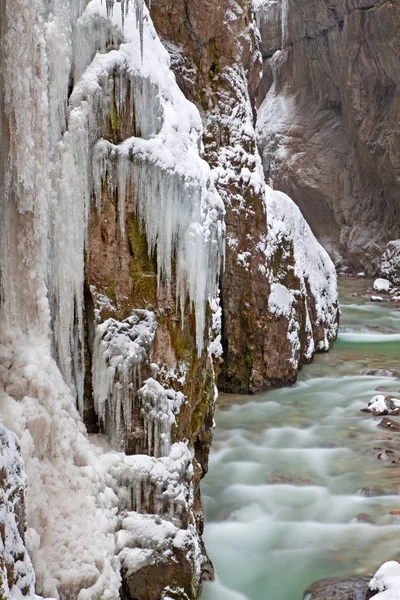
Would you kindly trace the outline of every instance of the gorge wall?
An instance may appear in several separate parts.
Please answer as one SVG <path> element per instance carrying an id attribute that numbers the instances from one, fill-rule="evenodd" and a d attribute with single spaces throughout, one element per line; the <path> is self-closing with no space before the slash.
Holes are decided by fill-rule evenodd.
<path id="1" fill-rule="evenodd" d="M 259 113 L 257 130 L 266 178 L 273 182 L 274 188 L 284 191 L 298 204 L 314 233 L 328 250 L 337 264 L 374 273 L 387 243 L 400 237 L 398 189 L 400 178 L 400 135 L 399 124 L 400 106 L 398 61 L 399 47 L 400 4 L 390 0 L 261 0 L 256 2 L 257 19 L 262 37 L 263 77 L 258 97 Z"/>
<path id="2" fill-rule="evenodd" d="M 201 538 L 203 521 L 199 482 L 207 471 L 217 387 L 228 391 L 251 392 L 296 381 L 298 369 L 318 351 L 327 351 L 337 332 L 339 311 L 334 266 L 291 199 L 266 185 L 255 135 L 255 106 L 262 64 L 252 2 L 248 1 L 152 0 L 151 15 L 142 0 L 131 3 L 67 0 L 25 2 L 8 0 L 1 5 L 0 168 L 1 315 L 0 410 L 5 429 L 1 452 L 10 454 L 0 488 L 11 499 L 0 523 L 16 540 L 9 552 L 0 564 L 1 598 L 41 597 L 90 599 L 191 600 L 198 596 L 202 580 L 213 575 Z"/>

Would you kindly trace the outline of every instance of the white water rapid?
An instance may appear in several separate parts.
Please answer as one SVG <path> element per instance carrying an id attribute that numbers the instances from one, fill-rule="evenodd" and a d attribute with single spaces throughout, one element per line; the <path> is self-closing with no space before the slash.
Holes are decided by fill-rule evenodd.
<path id="1" fill-rule="evenodd" d="M 400 391 L 400 380 L 381 370 L 381 375 L 366 375 L 372 369 L 400 370 L 400 311 L 389 302 L 377 305 L 370 302 L 368 297 L 352 297 L 353 292 L 366 290 L 367 281 L 344 280 L 340 283 L 342 306 L 341 334 L 330 353 L 317 356 L 314 363 L 304 368 L 296 385 L 251 397 L 221 396 L 216 416 L 217 427 L 210 459 L 210 470 L 202 486 L 206 515 L 205 542 L 216 571 L 217 582 L 205 584 L 201 600 L 302 600 L 304 590 L 319 578 L 350 574 L 372 575 L 385 560 L 399 560 L 400 517 L 389 512 L 400 507 L 400 467 L 390 461 L 399 454 L 396 434 L 376 426 L 380 420 L 360 411 L 379 388 L 391 393 Z M 365 497 L 360 491 L 366 487 L 382 488 L 392 495 Z M 386 460 L 377 459 L 381 452 Z M 384 449 L 395 450 L 386 454 Z"/>

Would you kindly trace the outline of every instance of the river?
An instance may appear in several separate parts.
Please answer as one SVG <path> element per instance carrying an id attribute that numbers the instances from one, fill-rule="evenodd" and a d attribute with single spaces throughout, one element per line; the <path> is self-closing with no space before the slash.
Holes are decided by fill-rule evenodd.
<path id="1" fill-rule="evenodd" d="M 364 295 L 353 297 L 354 291 L 363 294 L 372 282 L 366 279 L 342 278 L 339 284 L 342 314 L 338 339 L 329 353 L 316 356 L 314 363 L 303 368 L 296 385 L 252 396 L 220 395 L 215 417 L 217 426 L 210 458 L 210 468 L 202 486 L 206 520 L 204 539 L 216 573 L 216 582 L 204 584 L 201 600 L 302 600 L 304 590 L 313 582 L 321 578 L 349 574 L 372 574 L 385 560 L 400 559 L 400 516 L 390 515 L 390 510 L 400 508 L 400 465 L 391 462 L 400 452 L 397 434 L 378 427 L 379 419 L 360 411 L 379 388 L 399 396 L 400 380 L 386 373 L 374 376 L 366 374 L 371 369 L 400 369 L 400 311 L 389 302 L 373 303 Z M 365 487 L 379 487 L 393 494 L 385 496 L 365 497 L 360 490 Z M 309 480 L 295 486 L 291 482 L 293 477 Z"/>

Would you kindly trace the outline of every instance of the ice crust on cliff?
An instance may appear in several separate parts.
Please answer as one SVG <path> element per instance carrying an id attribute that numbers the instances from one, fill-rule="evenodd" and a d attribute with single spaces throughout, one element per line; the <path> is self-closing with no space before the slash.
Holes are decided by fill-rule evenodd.
<path id="1" fill-rule="evenodd" d="M 136 190 L 138 216 L 145 229 L 150 253 L 157 251 L 159 280 L 164 279 L 169 286 L 172 282 L 172 263 L 176 257 L 176 287 L 182 315 L 187 298 L 194 307 L 196 316 L 196 342 L 200 353 L 203 346 L 206 302 L 216 294 L 217 278 L 223 250 L 223 222 L 224 206 L 215 188 L 208 164 L 200 158 L 202 126 L 199 112 L 181 93 L 169 68 L 169 55 L 159 40 L 149 19 L 145 20 L 144 33 L 143 64 L 140 56 L 133 12 L 128 12 L 125 22 L 125 43 L 115 52 L 97 56 L 75 90 L 75 101 L 82 99 L 107 74 L 118 68 L 123 71 L 127 81 L 132 81 L 132 90 L 141 89 L 137 84 L 139 78 L 143 89 L 151 89 L 151 93 L 134 94 L 134 113 L 137 119 L 137 136 L 126 139 L 119 146 L 102 139 L 96 144 L 93 169 L 94 184 L 98 205 L 101 205 L 102 186 L 106 177 L 118 199 L 122 228 L 127 189 L 131 186 Z M 99 0 L 93 0 L 88 9 L 101 13 L 104 9 Z M 121 89 L 119 110 L 123 111 L 124 93 Z M 120 25 L 118 17 L 113 16 L 115 27 Z M 153 98 L 153 106 L 149 106 L 149 98 Z"/>
<path id="2" fill-rule="evenodd" d="M 2 476 L 0 488 L 0 525 L 3 533 L 0 537 L 0 595 L 4 598 L 18 598 L 23 592 L 32 598 L 34 591 L 35 577 L 31 560 L 26 549 L 24 537 L 25 519 L 25 495 L 27 483 L 24 464 L 21 455 L 17 436 L 9 430 L 0 422 L 0 472 Z M 9 586 L 9 577 L 12 583 L 11 590 Z"/>
<path id="3" fill-rule="evenodd" d="M 100 425 L 105 426 L 107 409 L 110 420 L 113 438 L 123 440 L 125 431 L 132 418 L 132 410 L 136 392 L 141 385 L 141 376 L 140 365 L 147 359 L 150 363 L 150 354 L 154 339 L 156 324 L 154 312 L 143 310 L 135 310 L 131 316 L 121 322 L 111 318 L 96 326 L 93 352 L 92 369 L 92 375 L 94 406 Z"/>
<path id="4" fill-rule="evenodd" d="M 172 261 L 182 310 L 187 299 L 195 306 L 198 350 L 202 350 L 206 303 L 215 290 L 223 246 L 223 203 L 216 192 L 208 165 L 200 158 L 202 127 L 199 111 L 183 97 L 169 68 L 169 56 L 158 39 L 145 6 L 144 17 L 130 9 L 122 21 L 121 11 L 108 12 L 100 0 L 89 3 L 83 13 L 80 0 L 59 0 L 51 6 L 35 0 L 28 5 L 22 1 L 2 3 L 0 9 L 1 27 L 7 32 L 2 46 L 1 67 L 1 132 L 11 130 L 1 167 L 1 199 L 2 345 L 0 351 L 0 406 L 3 422 L 19 436 L 28 479 L 27 506 L 27 544 L 36 574 L 37 591 L 46 596 L 112 600 L 119 597 L 121 560 L 129 560 L 117 545 L 121 489 L 87 435 L 76 406 L 83 410 L 83 269 L 90 201 L 107 171 L 118 197 L 121 230 L 124 234 L 124 197 L 128 186 L 137 185 L 137 211 L 153 252 L 157 246 L 159 278 L 172 283 Z M 124 463 L 124 476 L 143 494 L 128 511 L 149 511 L 154 494 L 168 530 L 176 516 L 174 544 L 187 535 L 193 549 L 199 544 L 195 527 L 190 521 L 184 534 L 180 528 L 180 511 L 193 506 L 191 452 L 171 442 L 171 429 L 184 396 L 163 388 L 154 380 L 140 381 L 139 366 L 154 333 L 151 314 L 134 323 L 137 314 L 123 323 L 109 322 L 98 335 L 99 381 L 97 403 L 100 420 L 109 399 L 109 387 L 114 386 L 112 404 L 116 424 L 130 409 L 129 395 L 115 393 L 116 381 L 111 381 L 111 368 L 123 378 L 137 371 L 149 446 L 157 457 L 136 456 L 132 464 Z M 118 69 L 119 109 L 125 108 L 122 100 L 126 80 L 136 89 L 135 102 L 128 109 L 135 113 L 138 136 L 117 147 L 102 141 L 92 156 L 102 120 L 112 112 L 111 83 Z M 107 157 L 98 159 L 98 148 L 107 148 Z"/>

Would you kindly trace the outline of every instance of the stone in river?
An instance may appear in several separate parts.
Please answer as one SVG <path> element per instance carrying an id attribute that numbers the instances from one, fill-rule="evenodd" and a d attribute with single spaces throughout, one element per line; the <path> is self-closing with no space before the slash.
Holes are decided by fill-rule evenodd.
<path id="1" fill-rule="evenodd" d="M 376 487 L 365 487 L 361 489 L 361 495 L 365 496 L 366 497 L 371 497 L 386 496 L 395 494 L 395 492 L 389 491 Z"/>
<path id="2" fill-rule="evenodd" d="M 305 592 L 304 600 L 366 600 L 368 591 L 368 585 L 371 578 L 365 577 L 333 577 L 318 581 L 311 585 Z"/>
<path id="3" fill-rule="evenodd" d="M 360 513 L 356 516 L 356 520 L 360 523 L 374 524 L 375 521 L 373 519 L 368 513 L 362 513 L 364 512 Z"/>
<path id="4" fill-rule="evenodd" d="M 391 431 L 400 431 L 400 423 L 392 419 L 385 417 L 384 417 L 377 426 L 387 429 Z"/>
<path id="5" fill-rule="evenodd" d="M 313 482 L 309 479 L 292 476 L 279 475 L 275 475 L 268 480 L 268 484 L 284 484 L 295 485 L 300 486 L 313 485 Z"/>

